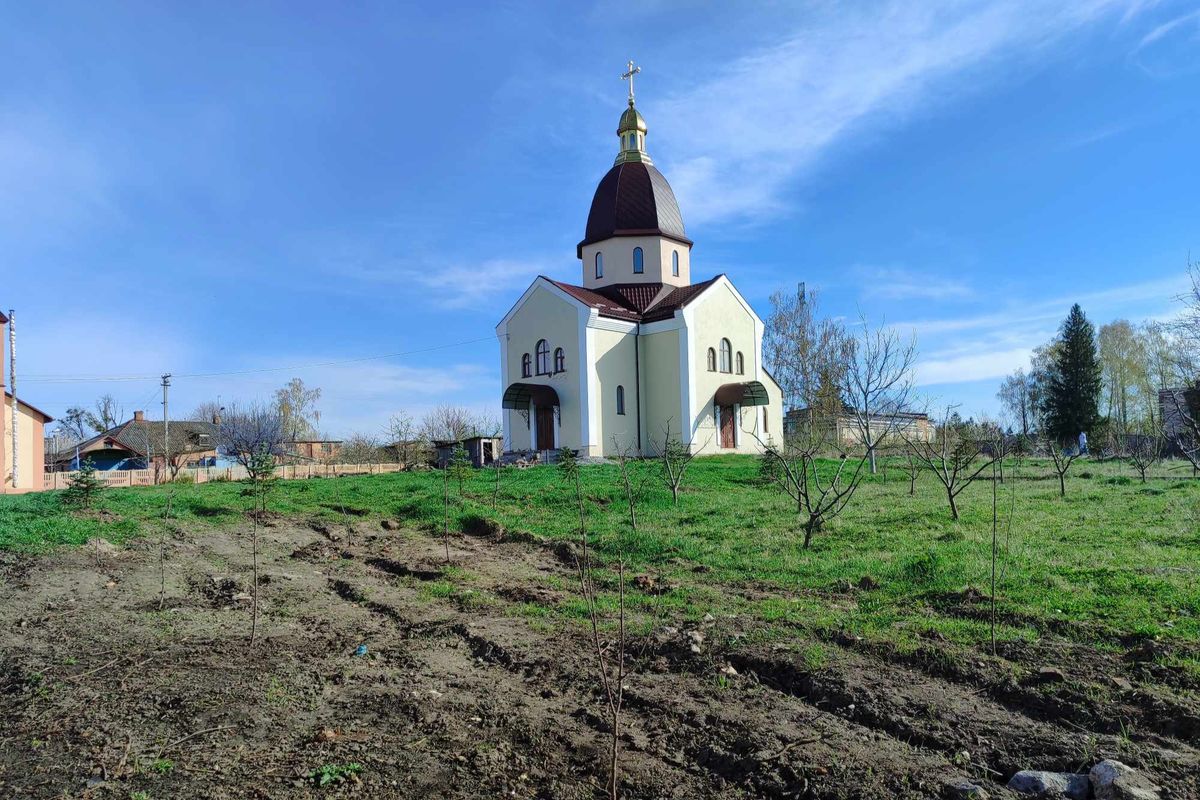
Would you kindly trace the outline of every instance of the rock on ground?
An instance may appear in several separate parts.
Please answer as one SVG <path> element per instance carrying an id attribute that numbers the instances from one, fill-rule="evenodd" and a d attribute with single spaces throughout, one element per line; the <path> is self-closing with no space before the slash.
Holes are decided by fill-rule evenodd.
<path id="1" fill-rule="evenodd" d="M 1035 795 L 1058 792 L 1073 800 L 1087 800 L 1090 793 L 1089 775 L 1030 770 L 1023 770 L 1013 775 L 1008 784 L 1008 788 L 1020 794 Z"/>
<path id="2" fill-rule="evenodd" d="M 1131 767 L 1115 760 L 1105 759 L 1094 766 L 1089 774 L 1090 783 L 1096 800 L 1161 800 L 1159 788 Z"/>

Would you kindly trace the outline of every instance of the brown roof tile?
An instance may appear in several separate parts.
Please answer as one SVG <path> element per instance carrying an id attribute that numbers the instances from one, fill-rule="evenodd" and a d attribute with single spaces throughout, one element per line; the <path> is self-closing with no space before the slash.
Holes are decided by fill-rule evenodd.
<path id="1" fill-rule="evenodd" d="M 549 282 L 586 305 L 596 308 L 601 316 L 635 322 L 649 322 L 672 318 L 676 310 L 685 306 L 717 280 L 721 276 L 715 276 L 707 281 L 682 287 L 676 287 L 661 283 L 615 284 L 594 290 L 545 278 Z"/>

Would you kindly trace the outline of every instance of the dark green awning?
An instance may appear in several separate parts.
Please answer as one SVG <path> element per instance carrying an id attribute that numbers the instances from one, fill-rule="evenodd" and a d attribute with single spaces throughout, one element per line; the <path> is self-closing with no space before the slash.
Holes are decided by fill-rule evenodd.
<path id="1" fill-rule="evenodd" d="M 725 384 L 718 388 L 714 398 L 716 403 L 720 405 L 763 406 L 770 404 L 767 390 L 763 383 L 756 381 Z"/>

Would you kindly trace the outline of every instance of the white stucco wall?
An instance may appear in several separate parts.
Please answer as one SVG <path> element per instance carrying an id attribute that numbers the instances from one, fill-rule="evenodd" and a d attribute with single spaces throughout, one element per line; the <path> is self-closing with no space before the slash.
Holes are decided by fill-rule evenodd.
<path id="1" fill-rule="evenodd" d="M 22 404 L 18 406 L 17 432 L 18 436 L 18 452 L 17 464 L 18 472 L 17 489 L 41 489 L 43 485 L 44 461 L 44 430 L 43 417 Z M 13 460 L 11 434 L 12 397 L 3 396 L 3 445 L 3 474 L 0 478 L 0 487 L 12 488 L 12 470 Z"/>
<path id="2" fill-rule="evenodd" d="M 560 399 L 560 414 L 556 420 L 559 446 L 580 447 L 582 438 L 581 393 L 580 377 L 584 361 L 581 351 L 579 306 L 540 281 L 535 283 L 525 298 L 498 328 L 497 333 L 502 338 L 503 382 L 502 391 L 515 381 L 552 386 Z M 519 411 L 503 410 L 508 439 L 505 446 L 511 450 L 525 450 L 534 448 L 532 411 L 529 422 Z M 565 360 L 565 371 L 550 375 L 536 375 L 536 342 L 541 339 L 547 339 L 552 369 L 554 348 L 563 347 Z M 530 354 L 534 374 L 527 378 L 522 377 L 521 362 L 524 353 Z"/>
<path id="3" fill-rule="evenodd" d="M 589 288 L 624 283 L 662 283 L 678 286 L 690 285 L 690 247 L 675 241 L 661 236 L 631 236 L 627 237 L 614 237 L 582 248 L 582 268 L 583 286 Z M 636 247 L 642 247 L 644 273 L 633 273 L 633 252 Z M 595 277 L 595 255 L 602 251 L 604 260 L 604 276 L 601 280 Z M 679 252 L 680 273 L 678 277 L 672 275 L 672 252 Z"/>
<path id="4" fill-rule="evenodd" d="M 600 453 L 611 455 L 621 450 L 628 450 L 638 454 L 638 412 L 637 401 L 639 390 L 636 372 L 635 347 L 636 339 L 631 325 L 628 330 L 621 332 L 595 328 L 590 336 L 594 349 L 597 380 L 598 442 Z M 617 413 L 617 386 L 624 387 L 625 411 L 623 415 Z"/>
<path id="5" fill-rule="evenodd" d="M 693 449 L 705 453 L 733 452 L 756 453 L 761 451 L 761 446 L 755 438 L 767 439 L 762 430 L 762 411 L 755 407 L 739 408 L 735 448 L 721 448 L 720 432 L 714 409 L 714 395 L 722 384 L 759 381 L 768 386 L 768 394 L 773 383 L 762 371 L 761 360 L 762 324 L 749 306 L 727 279 L 722 278 L 686 308 L 687 342 L 694 380 L 694 390 L 691 406 L 694 431 L 692 442 Z M 722 337 L 729 339 L 732 347 L 731 372 L 720 372 L 720 345 Z M 773 408 L 768 428 L 782 430 L 781 398 L 771 397 Z M 718 372 L 709 372 L 707 365 L 707 352 L 710 347 L 716 352 Z M 744 357 L 744 374 L 736 374 L 736 355 L 740 352 Z"/>

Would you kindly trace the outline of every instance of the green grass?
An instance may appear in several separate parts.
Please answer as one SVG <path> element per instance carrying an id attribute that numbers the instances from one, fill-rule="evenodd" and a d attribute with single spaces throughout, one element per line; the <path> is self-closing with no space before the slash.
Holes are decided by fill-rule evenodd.
<path id="1" fill-rule="evenodd" d="M 984 603 L 962 603 L 965 587 L 989 593 L 991 485 L 977 481 L 958 498 L 962 519 L 952 522 L 941 486 L 923 474 L 912 498 L 899 472 L 869 478 L 846 511 L 804 551 L 794 509 L 785 496 L 757 481 L 757 460 L 742 455 L 696 459 L 676 508 L 652 461 L 633 464 L 634 477 L 644 486 L 636 535 L 629 530 L 616 467 L 583 468 L 589 528 L 602 559 L 624 550 L 634 570 L 663 576 L 674 589 L 661 596 L 631 595 L 631 603 L 650 615 L 697 617 L 738 608 L 768 623 L 845 632 L 907 644 L 929 635 L 968 644 L 988 637 Z M 1033 638 L 1048 632 L 1089 641 L 1113 641 L 1130 634 L 1200 642 L 1200 483 L 1183 470 L 1163 468 L 1145 485 L 1120 464 L 1079 462 L 1069 477 L 1064 499 L 1047 464 L 1024 464 L 1021 479 L 1000 486 L 1002 514 L 1006 515 L 1015 486 L 1015 518 L 1009 535 L 1001 519 L 1000 606 L 1003 638 Z M 115 541 L 155 530 L 171 488 L 107 489 L 98 502 L 108 517 L 64 511 L 55 492 L 0 497 L 0 548 L 34 551 L 100 536 Z M 270 494 L 269 509 L 287 515 L 340 520 L 341 505 L 367 511 L 367 519 L 392 518 L 436 535 L 443 519 L 441 475 L 420 472 L 279 482 Z M 473 472 L 451 512 L 458 527 L 480 516 L 540 539 L 574 539 L 577 525 L 569 489 L 552 467 L 504 471 L 497 512 L 492 513 L 491 472 Z M 248 503 L 240 483 L 214 483 L 176 488 L 173 506 L 180 523 L 199 530 L 240 523 Z M 471 575 L 451 570 L 425 590 L 433 597 L 454 596 Z M 573 595 L 557 608 L 568 617 L 580 613 Z M 877 588 L 855 588 L 868 575 Z"/>

